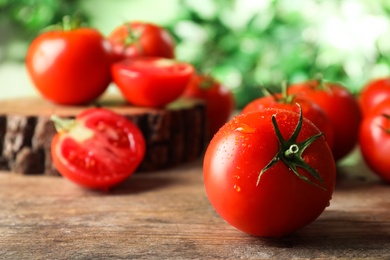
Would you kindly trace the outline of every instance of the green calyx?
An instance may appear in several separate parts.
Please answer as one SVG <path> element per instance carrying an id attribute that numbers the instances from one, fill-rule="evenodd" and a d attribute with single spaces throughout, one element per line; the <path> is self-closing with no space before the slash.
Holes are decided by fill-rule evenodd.
<path id="1" fill-rule="evenodd" d="M 73 17 L 69 16 L 64 16 L 62 20 L 62 29 L 65 31 L 69 31 L 74 30 L 80 27 L 81 25 L 81 20 L 79 16 L 80 15 L 75 14 Z"/>
<path id="2" fill-rule="evenodd" d="M 200 88 L 204 90 L 210 89 L 215 83 L 214 77 L 213 79 L 212 76 L 210 76 L 206 75 L 200 83 L 199 88 Z"/>
<path id="3" fill-rule="evenodd" d="M 135 45 L 138 50 L 142 53 L 143 53 L 143 49 L 141 44 L 140 42 L 140 38 L 143 30 L 144 30 L 143 26 L 140 30 L 134 30 L 131 26 L 130 24 L 126 24 L 127 31 L 127 35 L 125 38 L 123 43 L 125 47 L 132 46 L 130 45 Z"/>
<path id="4" fill-rule="evenodd" d="M 302 180 L 310 184 L 320 188 L 326 190 L 326 188 L 323 180 L 317 171 L 304 161 L 302 157 L 304 151 L 308 147 L 317 139 L 321 137 L 324 134 L 322 133 L 317 134 L 303 141 L 298 143 L 297 139 L 302 127 L 303 119 L 302 112 L 300 108 L 299 119 L 297 126 L 289 139 L 285 140 L 282 135 L 276 120 L 276 113 L 272 117 L 272 123 L 277 137 L 279 142 L 279 148 L 277 153 L 273 159 L 262 169 L 258 176 L 256 185 L 257 187 L 263 174 L 268 170 L 280 160 L 294 172 L 294 174 Z M 297 169 L 298 167 L 302 168 L 310 174 L 318 183 L 314 182 L 307 177 L 299 173 Z"/>

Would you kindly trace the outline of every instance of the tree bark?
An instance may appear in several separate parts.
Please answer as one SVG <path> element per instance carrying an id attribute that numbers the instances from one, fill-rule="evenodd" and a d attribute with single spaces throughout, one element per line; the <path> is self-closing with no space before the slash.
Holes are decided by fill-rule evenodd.
<path id="1" fill-rule="evenodd" d="M 38 98 L 29 98 L 0 101 L 0 170 L 25 174 L 35 174 L 58 175 L 58 172 L 52 162 L 50 150 L 51 141 L 56 132 L 53 122 L 49 119 L 51 115 L 55 114 L 62 117 L 73 118 L 83 110 L 94 106 L 105 107 L 125 116 L 140 128 L 145 138 L 147 146 L 145 158 L 137 170 L 139 172 L 160 170 L 194 160 L 203 154 L 207 140 L 205 106 L 203 102 L 192 100 L 180 100 L 162 109 L 157 109 L 134 107 L 127 104 L 119 97 L 105 97 L 94 104 L 87 106 L 60 106 Z"/>

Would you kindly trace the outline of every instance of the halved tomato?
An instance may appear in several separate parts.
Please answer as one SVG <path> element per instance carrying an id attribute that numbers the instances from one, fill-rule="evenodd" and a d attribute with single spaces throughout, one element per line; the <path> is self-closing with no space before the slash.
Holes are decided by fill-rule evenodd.
<path id="1" fill-rule="evenodd" d="M 162 107 L 180 97 L 189 83 L 194 73 L 194 67 L 190 64 L 169 59 L 153 57 L 144 57 L 135 59 L 128 59 L 118 63 L 113 64 L 112 69 L 112 76 L 114 81 L 128 102 L 134 105 L 146 107 Z"/>
<path id="2" fill-rule="evenodd" d="M 137 126 L 125 117 L 107 109 L 99 108 L 91 108 L 78 115 L 75 120 L 53 119 L 58 132 L 53 139 L 51 145 L 51 152 L 54 165 L 63 176 L 80 185 L 90 188 L 106 190 L 111 187 L 118 184 L 129 177 L 133 173 L 144 158 L 146 148 L 145 141 L 142 133 Z"/>

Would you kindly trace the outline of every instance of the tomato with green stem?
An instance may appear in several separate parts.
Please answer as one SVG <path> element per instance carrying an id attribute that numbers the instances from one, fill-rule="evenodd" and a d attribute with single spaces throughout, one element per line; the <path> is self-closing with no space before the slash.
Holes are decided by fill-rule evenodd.
<path id="1" fill-rule="evenodd" d="M 175 42 L 173 36 L 163 27 L 152 23 L 140 21 L 133 21 L 122 24 L 113 30 L 108 37 L 108 39 L 112 47 L 114 61 L 119 61 L 128 58 L 133 58 L 143 56 L 143 57 L 148 56 L 161 57 L 171 59 L 175 58 Z"/>
<path id="2" fill-rule="evenodd" d="M 195 74 L 189 84 L 184 91 L 183 96 L 187 98 L 192 98 L 199 99 L 205 101 L 206 105 L 206 112 L 208 120 L 208 130 L 210 138 L 216 133 L 221 126 L 229 120 L 234 110 L 235 106 L 235 102 L 233 94 L 229 89 L 220 82 L 214 78 L 210 75 L 202 74 Z"/>
<path id="3" fill-rule="evenodd" d="M 214 136 L 207 148 L 203 164 L 204 184 L 209 201 L 219 215 L 234 227 L 251 235 L 267 237 L 280 237 L 293 232 L 307 225 L 316 219 L 325 209 L 329 205 L 335 185 L 336 169 L 332 153 L 323 135 L 314 124 L 297 113 L 281 109 L 269 108 L 237 116 L 224 125 Z"/>
<path id="4" fill-rule="evenodd" d="M 52 140 L 51 147 L 51 153 L 53 160 L 55 166 L 61 175 L 82 186 L 95 189 L 107 190 L 125 180 L 133 173 L 144 158 L 146 147 L 145 141 L 142 133 L 137 126 L 125 117 L 110 110 L 102 108 L 90 108 L 82 112 L 74 119 L 63 119 L 56 117 L 52 117 L 58 132 Z"/>
<path id="5" fill-rule="evenodd" d="M 127 101 L 133 105 L 147 107 L 163 107 L 169 103 L 174 101 L 181 96 L 189 83 L 194 73 L 194 69 L 191 64 L 163 58 L 153 57 L 143 57 L 135 59 L 129 59 L 116 63 L 112 65 L 112 74 L 113 80 Z"/>
<path id="6" fill-rule="evenodd" d="M 332 148 L 334 141 L 334 131 L 332 126 L 330 120 L 324 111 L 315 103 L 307 98 L 299 97 L 295 95 L 286 93 L 288 88 L 285 82 L 282 86 L 282 93 L 271 93 L 267 88 L 263 88 L 264 92 L 264 96 L 256 99 L 251 102 L 244 107 L 241 113 L 247 113 L 266 108 L 277 108 L 289 110 L 299 113 L 302 110 L 303 117 L 308 119 L 312 122 L 318 127 L 321 132 L 323 132 L 330 147 Z"/>
<path id="7" fill-rule="evenodd" d="M 26 65 L 27 71 L 34 85 L 40 94 L 45 98 L 55 103 L 66 105 L 79 105 L 88 103 L 96 99 L 105 92 L 111 80 L 110 70 L 111 60 L 109 44 L 100 32 L 92 28 L 83 28 L 78 26 L 80 25 L 69 18 L 64 18 L 63 24 L 63 28 L 46 31 L 35 38 L 29 47 L 26 58 Z"/>
<path id="8" fill-rule="evenodd" d="M 287 93 L 294 94 L 298 97 L 306 98 L 314 102 L 319 105 L 329 118 L 334 130 L 334 144 L 332 148 L 333 154 L 336 161 L 343 159 L 347 155 L 355 148 L 358 141 L 358 134 L 362 116 L 356 97 L 345 87 L 338 83 L 329 82 L 324 80 L 312 80 L 301 83 L 297 83 L 289 86 Z"/>

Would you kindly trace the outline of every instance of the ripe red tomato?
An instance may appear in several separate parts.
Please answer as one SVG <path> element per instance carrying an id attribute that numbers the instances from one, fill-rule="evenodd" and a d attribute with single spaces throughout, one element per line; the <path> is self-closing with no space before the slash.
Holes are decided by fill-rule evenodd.
<path id="1" fill-rule="evenodd" d="M 204 100 L 206 104 L 207 109 L 208 127 L 209 136 L 212 137 L 219 129 L 223 124 L 227 122 L 231 115 L 235 107 L 235 101 L 232 92 L 218 81 L 209 75 L 203 75 L 199 74 L 194 76 L 189 84 L 185 90 L 183 96 L 189 98 L 194 98 Z"/>
<path id="2" fill-rule="evenodd" d="M 114 81 L 128 102 L 138 106 L 151 107 L 162 107 L 180 97 L 189 83 L 194 72 L 194 68 L 191 64 L 163 58 L 151 57 L 145 57 L 134 59 L 128 59 L 112 65 L 112 76 Z"/>
<path id="3" fill-rule="evenodd" d="M 300 229 L 315 220 L 329 204 L 335 184 L 336 168 L 332 153 L 325 139 L 316 126 L 300 114 L 286 110 L 271 108 L 240 115 L 235 117 L 223 126 L 212 139 L 206 151 L 203 167 L 205 189 L 210 202 L 220 216 L 233 226 L 251 235 L 269 237 L 280 237 Z"/>
<path id="4" fill-rule="evenodd" d="M 114 60 L 118 61 L 126 58 L 130 58 L 142 56 L 151 56 L 162 57 L 170 59 L 174 58 L 175 43 L 171 34 L 164 28 L 158 25 L 140 21 L 134 21 L 132 22 L 128 22 L 115 28 L 108 37 L 113 49 Z"/>
<path id="5" fill-rule="evenodd" d="M 311 100 L 318 104 L 327 115 L 331 122 L 334 130 L 334 144 L 332 149 L 335 160 L 337 161 L 343 158 L 352 151 L 357 143 L 358 137 L 359 127 L 361 120 L 361 112 L 357 101 L 351 92 L 340 84 L 322 81 L 313 80 L 305 82 L 299 83 L 289 86 L 288 92 Z"/>
<path id="6" fill-rule="evenodd" d="M 332 148 L 334 143 L 334 131 L 332 126 L 330 120 L 324 111 L 315 103 L 307 98 L 297 97 L 293 95 L 287 96 L 288 95 L 283 96 L 283 94 L 278 94 L 274 95 L 264 96 L 254 100 L 245 106 L 241 112 L 242 113 L 246 113 L 255 111 L 260 109 L 267 108 L 277 108 L 289 110 L 299 113 L 301 109 L 303 116 L 308 119 L 318 127 L 320 131 L 324 133 L 329 146 Z M 295 105 L 299 104 L 300 106 Z"/>
<path id="7" fill-rule="evenodd" d="M 111 81 L 110 70 L 110 49 L 109 44 L 97 30 L 90 28 L 77 28 L 69 30 L 56 30 L 43 33 L 36 38 L 31 44 L 28 50 L 26 58 L 26 67 L 29 75 L 34 85 L 40 94 L 45 98 L 56 103 L 66 105 L 78 105 L 87 103 L 92 101 L 99 97 L 106 89 Z"/>
<path id="8" fill-rule="evenodd" d="M 63 176 L 78 184 L 89 188 L 106 190 L 121 182 L 130 176 L 135 170 L 144 158 L 145 150 L 145 141 L 141 132 L 137 126 L 123 116 L 109 110 L 101 108 L 92 108 L 86 110 L 78 115 L 75 120 L 55 120 L 56 127 L 58 132 L 53 139 L 51 145 L 51 151 L 54 165 Z"/>
<path id="9" fill-rule="evenodd" d="M 368 115 L 373 108 L 384 100 L 386 99 L 390 99 L 390 77 L 386 78 L 382 78 L 373 80 L 367 83 L 364 87 L 359 94 L 359 98 L 358 99 L 363 116 Z"/>
<path id="10" fill-rule="evenodd" d="M 370 113 L 369 115 L 365 116 L 360 127 L 359 138 L 359 145 L 362 156 L 364 160 L 370 169 L 384 180 L 390 183 L 390 161 L 388 156 L 390 153 L 390 113 L 382 114 Z M 390 103 L 388 103 L 388 110 L 390 110 Z"/>

